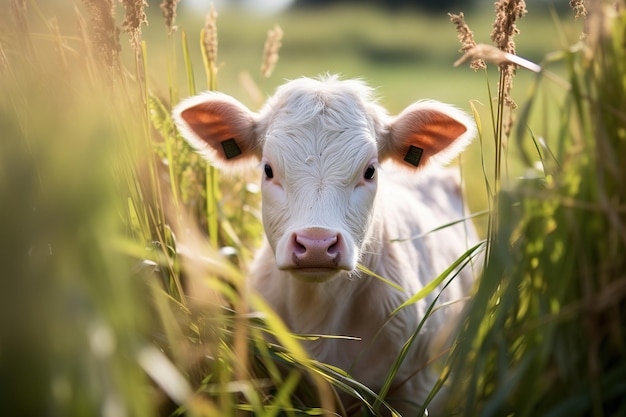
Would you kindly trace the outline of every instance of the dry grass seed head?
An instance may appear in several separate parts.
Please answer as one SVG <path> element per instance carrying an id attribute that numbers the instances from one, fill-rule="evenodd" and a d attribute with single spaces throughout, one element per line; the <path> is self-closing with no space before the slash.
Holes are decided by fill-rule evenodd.
<path id="1" fill-rule="evenodd" d="M 491 39 L 500 50 L 513 55 L 516 53 L 515 43 L 513 37 L 520 32 L 515 23 L 527 13 L 526 5 L 524 0 L 498 0 L 495 4 L 495 11 L 496 17 L 491 34 Z M 509 63 L 500 64 L 501 78 L 501 84 L 499 87 L 503 104 L 511 109 L 515 109 L 517 105 L 511 97 L 510 92 L 512 88 L 512 80 L 516 73 L 516 66 Z M 509 116 L 503 126 L 505 134 L 508 135 L 513 122 L 513 113 L 509 111 Z"/>
<path id="2" fill-rule="evenodd" d="M 171 35 L 177 28 L 175 25 L 176 14 L 177 6 L 180 0 L 163 0 L 160 6 L 163 16 L 165 20 L 166 27 L 168 31 L 168 35 Z"/>
<path id="3" fill-rule="evenodd" d="M 119 56 L 121 49 L 119 38 L 120 31 L 115 22 L 115 0 L 82 0 L 90 14 L 91 30 L 91 42 L 95 55 L 99 57 L 108 69 L 119 69 Z"/>
<path id="4" fill-rule="evenodd" d="M 124 30 L 129 36 L 131 45 L 136 52 L 139 52 L 141 41 L 141 25 L 143 24 L 147 25 L 148 23 L 144 8 L 148 6 L 147 2 L 144 0 L 121 0 L 125 10 L 125 17 L 122 26 Z"/>
<path id="5" fill-rule="evenodd" d="M 448 12 L 451 22 L 455 24 L 459 40 L 461 44 L 460 52 L 466 53 L 475 48 L 477 45 L 474 39 L 473 32 L 469 28 L 469 27 L 464 20 L 464 15 L 462 12 L 457 15 Z M 476 71 L 477 70 L 486 68 L 485 61 L 479 58 L 471 60 L 470 67 Z"/>
<path id="6" fill-rule="evenodd" d="M 583 38 L 586 46 L 585 53 L 588 60 L 593 60 L 597 52 L 604 48 L 602 45 L 610 39 L 615 37 L 614 27 L 619 21 L 619 17 L 626 9 L 626 0 L 616 0 L 614 1 L 593 1 L 588 3 L 586 9 L 587 14 L 584 21 Z M 622 47 L 626 50 L 626 37 L 622 37 Z"/>
<path id="7" fill-rule="evenodd" d="M 572 9 L 574 10 L 576 19 L 583 17 L 587 15 L 587 10 L 584 4 L 584 0 L 570 0 L 569 4 Z"/>
<path id="8" fill-rule="evenodd" d="M 516 25 L 517 20 L 523 17 L 527 12 L 524 0 L 500 0 L 495 3 L 496 18 L 491 34 L 491 38 L 498 48 L 508 53 L 515 54 L 515 45 L 513 38 L 519 31 Z"/>
<path id="9" fill-rule="evenodd" d="M 279 51 L 282 45 L 283 30 L 277 25 L 274 28 L 268 31 L 268 35 L 265 43 L 261 68 L 261 75 L 265 78 L 269 78 L 271 75 L 279 58 Z"/>
<path id="10" fill-rule="evenodd" d="M 512 89 L 513 79 L 516 74 L 516 69 L 517 69 L 516 65 L 510 64 L 506 64 L 501 70 L 507 74 L 504 78 L 504 89 L 505 93 L 503 97 L 505 106 L 515 109 L 517 105 L 513 99 L 511 98 L 510 93 Z"/>
<path id="11" fill-rule="evenodd" d="M 203 47 L 207 60 L 214 70 L 216 67 L 218 48 L 217 21 L 218 14 L 212 4 L 210 10 L 206 18 L 205 24 L 202 30 L 203 34 Z"/>

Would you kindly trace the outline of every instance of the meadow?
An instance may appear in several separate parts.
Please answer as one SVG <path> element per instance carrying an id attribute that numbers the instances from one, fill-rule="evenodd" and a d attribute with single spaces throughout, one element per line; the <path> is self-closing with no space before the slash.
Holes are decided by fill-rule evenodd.
<path id="1" fill-rule="evenodd" d="M 228 10 L 218 16 L 219 53 L 217 58 L 219 90 L 236 97 L 251 108 L 256 109 L 284 81 L 303 76 L 315 77 L 320 74 L 337 73 L 346 78 L 361 78 L 377 89 L 380 103 L 395 115 L 412 102 L 422 99 L 437 99 L 470 111 L 470 101 L 474 102 L 481 119 L 490 119 L 488 82 L 493 92 L 497 87 L 498 75 L 497 66 L 488 67 L 489 73 L 470 71 L 466 67 L 454 67 L 453 63 L 459 58 L 459 44 L 454 27 L 445 13 L 435 15 L 413 10 L 392 12 L 363 7 L 334 6 L 329 8 L 297 10 L 275 16 L 261 16 Z M 550 71 L 563 72 L 563 61 L 550 56 L 577 42 L 582 30 L 582 22 L 574 20 L 572 12 L 558 13 L 548 6 L 537 4 L 528 16 L 519 22 L 518 54 L 539 64 L 545 60 Z M 473 173 L 467 176 L 471 192 L 469 196 L 471 208 L 477 212 L 486 208 L 487 196 L 480 164 L 481 156 L 493 158 L 493 144 L 475 142 L 463 156 Z M 260 71 L 263 47 L 267 32 L 278 24 L 283 32 L 280 60 L 269 79 L 262 77 Z M 493 6 L 489 3 L 477 5 L 467 13 L 466 20 L 474 31 L 477 42 L 488 42 L 493 23 Z M 531 114 L 534 120 L 556 118 L 563 95 L 558 86 L 547 84 L 537 93 L 542 95 L 542 110 Z M 522 102 L 532 93 L 530 86 L 535 83 L 536 74 L 522 71 L 515 81 L 516 86 L 511 93 L 514 100 Z M 163 49 L 149 53 L 150 68 L 164 69 L 169 57 Z M 181 29 L 203 27 L 205 16 L 182 15 L 180 21 Z M 526 167 L 519 164 L 518 150 L 512 147 L 510 177 L 523 175 Z M 190 50 L 196 75 L 204 73 L 198 47 Z M 148 27 L 144 32 L 148 41 L 160 35 L 160 28 Z M 542 123 L 540 128 L 555 129 L 551 124 Z M 153 79 L 167 79 L 163 71 L 160 76 L 153 75 Z M 549 132 L 541 131 L 538 135 L 550 137 Z M 185 85 L 181 78 L 178 85 Z M 179 77 L 185 77 L 180 70 Z"/>
<path id="2" fill-rule="evenodd" d="M 626 196 L 626 67 L 626 6 L 623 1 L 587 3 L 587 13 L 564 9 L 557 13 L 532 3 L 524 17 L 502 12 L 521 33 L 515 35 L 515 53 L 543 66 L 539 72 L 518 68 L 515 75 L 503 44 L 485 54 L 470 46 L 465 50 L 487 60 L 487 70 L 451 65 L 462 55 L 455 27 L 447 17 L 410 11 L 392 14 L 373 9 L 340 7 L 260 17 L 227 10 L 211 20 L 184 12 L 184 3 L 163 1 L 169 20 L 155 7 L 144 9 L 141 1 L 89 0 L 70 2 L 11 0 L 0 20 L 0 257 L 3 266 L 0 296 L 0 408 L 5 415 L 136 416 L 324 415 L 331 394 L 340 389 L 362 399 L 362 409 L 371 415 L 384 414 L 385 402 L 349 376 L 311 360 L 277 316 L 245 284 L 246 268 L 262 236 L 256 176 L 224 176 L 205 163 L 180 138 L 169 115 L 172 106 L 184 97 L 209 88 L 224 91 L 255 109 L 283 80 L 329 72 L 362 78 L 378 89 L 382 104 L 394 114 L 416 99 L 431 98 L 451 103 L 475 115 L 481 133 L 459 162 L 472 212 L 488 211 L 476 218 L 484 243 L 485 270 L 475 291 L 453 348 L 445 353 L 440 380 L 456 393 L 449 415 L 484 416 L 626 416 Z M 493 4 L 467 9 L 465 19 L 479 44 L 492 44 Z M 283 34 L 271 74 L 261 74 L 267 31 L 279 25 Z M 278 343 L 266 343 L 266 334 L 272 334 Z M 514 110 L 504 104 L 518 102 Z"/>

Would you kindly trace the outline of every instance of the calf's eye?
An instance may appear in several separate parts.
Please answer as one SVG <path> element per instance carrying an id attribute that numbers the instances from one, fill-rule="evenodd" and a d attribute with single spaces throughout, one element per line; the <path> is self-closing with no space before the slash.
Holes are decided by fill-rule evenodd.
<path id="1" fill-rule="evenodd" d="M 368 166 L 366 170 L 365 169 L 364 178 L 367 180 L 371 180 L 374 178 L 376 170 L 374 166 L 373 165 L 369 165 L 371 166 Z"/>
<path id="2" fill-rule="evenodd" d="M 265 164 L 264 169 L 265 174 L 267 179 L 272 179 L 274 175 L 271 166 L 267 164 Z"/>

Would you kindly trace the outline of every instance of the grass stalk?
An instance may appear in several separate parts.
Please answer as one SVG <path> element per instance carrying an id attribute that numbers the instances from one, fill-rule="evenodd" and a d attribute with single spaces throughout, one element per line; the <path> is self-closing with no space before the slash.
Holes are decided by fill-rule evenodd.
<path id="1" fill-rule="evenodd" d="M 362 409 L 383 415 L 389 407 L 384 398 L 419 328 L 391 367 L 382 392 L 377 394 L 339 370 L 310 360 L 300 341 L 339 336 L 293 335 L 261 298 L 246 291 L 241 251 L 256 244 L 261 231 L 253 208 L 259 196 L 246 190 L 245 179 L 229 182 L 200 160 L 177 135 L 168 112 L 178 98 L 176 51 L 181 42 L 187 94 L 196 94 L 191 48 L 184 30 L 179 38 L 173 36 L 176 1 L 164 1 L 168 47 L 167 100 L 158 96 L 159 84 L 150 82 L 149 51 L 154 55 L 159 41 L 146 35 L 137 52 L 121 41 L 115 14 L 110 13 L 118 2 L 85 0 L 82 4 L 92 20 L 90 29 L 78 9 L 78 34 L 68 34 L 62 19 L 50 20 L 35 0 L 11 3 L 20 7 L 2 35 L 0 50 L 0 195 L 7 197 L 0 206 L 0 253 L 5 278 L 0 296 L 0 390 L 4 413 L 11 415 L 162 415 L 229 416 L 253 413 L 260 416 L 295 415 L 349 414 L 336 404 L 335 390 L 357 398 Z M 532 116 L 541 101 L 530 97 L 514 131 L 521 148 L 530 148 L 525 160 L 543 163 L 543 176 L 530 180 L 506 181 L 506 87 L 512 75 L 501 67 L 497 99 L 489 102 L 495 150 L 493 171 L 482 160 L 490 207 L 485 272 L 470 304 L 461 335 L 450 351 L 435 391 L 451 383 L 458 416 L 590 416 L 625 415 L 626 295 L 624 254 L 626 250 L 626 174 L 619 158 L 626 153 L 624 93 L 626 15 L 622 0 L 608 15 L 600 0 L 586 15 L 587 38 L 553 56 L 563 60 L 567 83 L 545 69 L 555 58 L 546 59 L 537 73 L 532 96 L 542 93 L 544 79 L 554 83 L 564 95 L 556 128 L 538 125 Z M 201 51 L 208 90 L 217 90 L 217 45 L 201 33 Z M 476 246 L 407 303 L 415 302 L 480 253 Z M 282 30 L 269 33 L 262 80 L 275 68 Z M 237 257 L 227 260 L 217 251 L 229 243 L 237 247 Z M 244 198 L 221 195 L 219 179 Z M 138 41 L 143 20 L 140 15 L 129 34 Z M 473 103 L 482 144 L 486 136 Z M 527 129 L 533 143 L 520 143 Z M 516 58 L 513 51 L 506 51 L 506 64 Z M 460 14 L 456 25 L 469 33 Z"/>
<path id="2" fill-rule="evenodd" d="M 591 34 L 583 49 L 570 49 L 562 55 L 567 59 L 570 83 L 561 84 L 567 97 L 561 105 L 563 117 L 556 136 L 560 152 L 552 152 L 547 143 L 532 136 L 545 177 L 499 187 L 498 220 L 494 227 L 494 241 L 483 277 L 469 309 L 463 337 L 455 349 L 456 366 L 472 376 L 456 378 L 456 387 L 462 387 L 463 416 L 511 415 L 518 416 L 538 415 L 619 415 L 626 411 L 622 403 L 624 388 L 614 383 L 626 374 L 626 369 L 610 359 L 624 354 L 624 342 L 614 344 L 610 340 L 623 340 L 626 318 L 615 304 L 624 304 L 626 293 L 618 294 L 612 302 L 600 301 L 603 289 L 623 284 L 623 259 L 606 254 L 626 250 L 625 239 L 620 237 L 624 230 L 626 211 L 618 209 L 622 191 L 615 184 L 624 184 L 624 170 L 611 163 L 623 149 L 624 111 L 617 103 L 624 87 L 616 74 L 626 52 L 623 47 L 624 9 L 612 16 L 605 14 L 606 9 L 598 8 L 596 17 L 605 23 L 594 28 L 592 19 L 588 27 L 600 31 Z M 517 123 L 525 126 L 530 124 L 528 106 Z M 495 119 L 500 121 L 500 108 Z"/>
<path id="3" fill-rule="evenodd" d="M 200 40 L 200 44 L 207 82 L 207 87 L 209 91 L 216 91 L 218 87 L 217 82 L 217 63 L 215 62 L 217 55 L 217 14 L 212 5 L 207 17 L 205 26 L 201 32 Z M 207 186 L 206 193 L 206 212 L 208 227 L 208 231 L 212 244 L 218 247 L 219 242 L 219 214 L 218 210 L 219 190 L 218 171 L 210 164 L 206 164 L 205 178 Z"/>

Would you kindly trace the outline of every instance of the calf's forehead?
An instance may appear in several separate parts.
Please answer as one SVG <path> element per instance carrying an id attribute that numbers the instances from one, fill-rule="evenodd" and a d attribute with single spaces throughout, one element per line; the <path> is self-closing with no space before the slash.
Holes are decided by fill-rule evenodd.
<path id="1" fill-rule="evenodd" d="M 275 157 L 286 154 L 289 159 L 308 159 L 315 157 L 330 158 L 334 156 L 353 159 L 373 158 L 377 151 L 377 134 L 385 112 L 372 101 L 370 88 L 358 82 L 348 83 L 344 81 L 327 83 L 313 80 L 298 80 L 282 86 L 261 111 L 261 119 L 264 124 L 264 154 Z"/>

